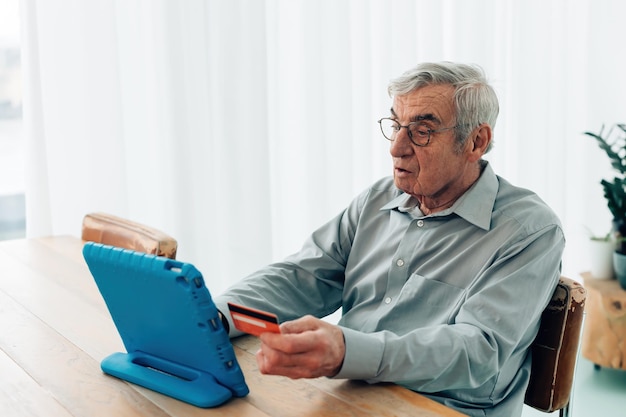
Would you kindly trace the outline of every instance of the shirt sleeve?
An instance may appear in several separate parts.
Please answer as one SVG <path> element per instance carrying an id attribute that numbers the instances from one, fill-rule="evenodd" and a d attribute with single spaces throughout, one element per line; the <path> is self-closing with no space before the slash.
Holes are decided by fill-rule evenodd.
<path id="1" fill-rule="evenodd" d="M 300 251 L 287 257 L 284 261 L 272 264 L 259 270 L 230 287 L 223 295 L 215 298 L 215 303 L 220 311 L 224 313 L 228 311 L 227 302 L 231 301 L 255 308 L 276 313 L 280 322 L 291 320 L 310 314 L 320 318 L 331 314 L 341 307 L 346 264 L 350 251 L 358 216 L 359 205 L 365 196 L 361 195 L 337 216 L 315 231 L 305 242 Z M 226 314 L 230 327 L 230 336 L 241 335 L 233 326 L 230 314 Z"/>

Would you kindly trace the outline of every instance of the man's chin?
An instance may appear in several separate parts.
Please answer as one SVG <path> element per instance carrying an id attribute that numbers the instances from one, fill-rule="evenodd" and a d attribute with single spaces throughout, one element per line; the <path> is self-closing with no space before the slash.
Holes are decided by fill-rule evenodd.
<path id="1" fill-rule="evenodd" d="M 394 183 L 396 187 L 397 188 L 401 191 L 406 193 L 411 194 L 411 188 L 407 183 L 405 180 L 403 180 L 397 176 L 394 176 Z"/>

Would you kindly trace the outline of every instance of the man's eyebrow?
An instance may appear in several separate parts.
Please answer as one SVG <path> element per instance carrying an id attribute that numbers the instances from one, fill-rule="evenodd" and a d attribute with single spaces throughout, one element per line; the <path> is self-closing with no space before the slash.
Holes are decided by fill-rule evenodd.
<path id="1" fill-rule="evenodd" d="M 432 114 L 430 113 L 427 114 L 419 115 L 412 117 L 412 121 L 430 121 L 439 123 L 440 122 L 439 119 Z"/>
<path id="2" fill-rule="evenodd" d="M 435 115 L 431 113 L 426 113 L 428 114 L 424 114 L 416 115 L 411 118 L 411 122 L 427 121 L 431 121 L 437 123 L 441 123 L 441 122 Z M 391 108 L 390 111 L 392 115 L 392 116 L 397 118 L 397 114 L 395 112 L 393 108 Z"/>

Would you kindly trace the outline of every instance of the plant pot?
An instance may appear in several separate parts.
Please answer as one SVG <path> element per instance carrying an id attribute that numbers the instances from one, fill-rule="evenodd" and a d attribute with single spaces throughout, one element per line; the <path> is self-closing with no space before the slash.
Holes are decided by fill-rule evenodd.
<path id="1" fill-rule="evenodd" d="M 626 255 L 614 251 L 613 256 L 613 262 L 615 274 L 622 288 L 626 290 Z"/>
<path id="2" fill-rule="evenodd" d="M 626 239 L 623 238 L 626 237 L 626 218 L 615 219 L 615 217 L 612 221 L 612 229 L 614 233 L 614 238 L 617 243 L 616 249 L 619 253 L 626 254 Z M 620 186 L 622 187 L 626 184 L 620 182 Z"/>
<path id="3" fill-rule="evenodd" d="M 614 271 L 613 254 L 615 250 L 615 244 L 611 241 L 604 240 L 590 239 L 589 244 L 590 264 L 591 268 L 590 271 L 593 278 L 598 279 L 614 279 Z"/>

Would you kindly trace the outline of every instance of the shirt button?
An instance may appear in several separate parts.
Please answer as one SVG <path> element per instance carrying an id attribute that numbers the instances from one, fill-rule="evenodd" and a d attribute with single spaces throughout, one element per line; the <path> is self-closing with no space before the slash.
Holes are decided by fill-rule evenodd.
<path id="1" fill-rule="evenodd" d="M 399 259 L 396 261 L 396 265 L 399 267 L 401 267 L 405 264 L 404 263 L 403 259 Z"/>
<path id="2" fill-rule="evenodd" d="M 384 301 L 387 304 L 391 303 L 392 299 L 391 297 L 386 297 Z"/>
<path id="3" fill-rule="evenodd" d="M 422 220 L 418 220 L 417 222 L 417 226 L 421 228 L 422 227 L 424 226 L 424 221 Z"/>

